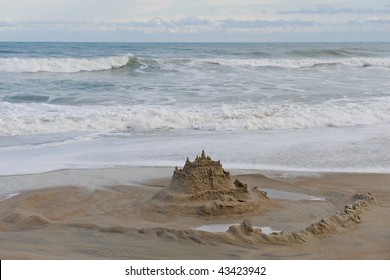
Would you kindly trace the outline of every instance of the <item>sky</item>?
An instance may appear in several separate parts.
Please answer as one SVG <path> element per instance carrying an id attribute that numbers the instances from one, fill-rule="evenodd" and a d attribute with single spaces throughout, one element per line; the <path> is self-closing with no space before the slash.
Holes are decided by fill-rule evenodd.
<path id="1" fill-rule="evenodd" d="M 0 41 L 101 41 L 128 42 L 203 41 L 233 42 L 238 41 L 253 42 L 338 41 L 390 41 L 390 0 L 384 0 L 321 0 L 317 1 L 303 0 L 162 0 L 0 0 Z"/>

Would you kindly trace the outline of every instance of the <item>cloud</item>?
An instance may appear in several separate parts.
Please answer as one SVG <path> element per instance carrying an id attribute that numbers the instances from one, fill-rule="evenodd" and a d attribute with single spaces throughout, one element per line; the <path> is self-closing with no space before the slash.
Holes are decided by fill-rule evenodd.
<path id="1" fill-rule="evenodd" d="M 346 7 L 335 8 L 334 6 L 330 5 L 318 5 L 313 8 L 301 8 L 296 10 L 284 11 L 280 11 L 276 13 L 283 14 L 363 14 L 384 13 L 390 13 L 390 8 L 378 9 L 370 7 L 362 7 L 358 8 Z M 387 7 L 389 7 L 388 4 Z"/>
<path id="2" fill-rule="evenodd" d="M 248 30 L 260 30 L 268 28 L 278 28 L 311 27 L 316 25 L 314 21 L 291 20 L 239 20 L 229 19 L 213 21 L 204 18 L 192 17 L 183 17 L 175 20 L 168 20 L 160 18 L 153 18 L 147 21 L 108 22 L 110 21 L 100 22 L 90 22 L 92 21 L 80 22 L 52 21 L 8 22 L 0 22 L 0 26 L 5 27 L 16 27 L 25 29 L 38 30 L 44 29 L 49 30 L 100 31 L 116 31 L 121 30 L 134 31 L 146 33 L 194 33 L 224 31 L 235 30 L 233 31 Z"/>
<path id="3" fill-rule="evenodd" d="M 72 21 L 85 20 L 113 19 L 126 18 L 137 19 L 145 17 L 151 17 L 151 14 L 161 14 L 163 10 L 173 5 L 176 0 L 114 0 L 50 0 L 0 0 L 0 17 L 7 17 L 16 20 L 25 20 L 29 21 L 40 20 L 74 20 Z"/>
<path id="4" fill-rule="evenodd" d="M 96 27 L 102 30 L 119 30 L 134 31 L 147 34 L 154 33 L 186 33 L 191 34 L 195 33 L 208 32 L 215 28 L 215 24 L 207 19 L 203 19 L 196 17 L 185 17 L 173 20 L 174 19 L 168 20 L 157 17 L 147 21 L 138 21 L 116 22 L 104 22 L 96 23 Z"/>
<path id="5" fill-rule="evenodd" d="M 18 29 L 21 27 L 20 24 L 6 20 L 2 21 L 0 21 L 0 32 L 2 31 L 6 31 Z"/>
<path id="6" fill-rule="evenodd" d="M 157 17 L 155 17 L 150 20 L 145 22 L 139 21 L 130 21 L 124 24 L 125 25 L 129 26 L 144 27 L 165 27 L 170 28 L 175 27 L 196 26 L 206 26 L 211 24 L 211 22 L 207 19 L 203 19 L 196 17 L 183 17 L 176 20 L 167 20 Z"/>
<path id="7" fill-rule="evenodd" d="M 367 26 L 365 27 L 374 26 L 379 26 L 388 27 L 389 31 L 390 29 L 390 17 L 371 17 L 373 18 L 360 19 L 356 19 L 348 22 L 347 24 L 350 26 Z"/>
<path id="8" fill-rule="evenodd" d="M 186 17 L 175 20 L 166 20 L 159 18 L 154 18 L 146 22 L 136 22 L 134 21 L 120 24 L 122 28 L 133 29 L 138 29 L 140 32 L 144 28 L 160 30 L 176 28 L 178 30 L 189 27 L 193 28 L 193 31 L 198 29 L 200 31 L 210 30 L 251 29 L 260 29 L 272 27 L 291 27 L 314 26 L 315 22 L 311 21 L 293 20 L 242 20 L 228 19 L 212 21 L 207 19 L 202 19 L 195 17 Z"/>
<path id="9" fill-rule="evenodd" d="M 191 25 L 192 26 L 196 26 L 209 25 L 210 23 L 211 22 L 207 19 L 201 19 L 197 17 L 185 17 L 174 21 L 176 25 L 187 26 Z"/>
<path id="10" fill-rule="evenodd" d="M 363 30 L 365 34 L 364 40 L 369 41 L 371 34 L 376 34 L 375 40 L 382 37 L 387 39 L 390 29 L 390 16 L 382 15 L 367 15 L 365 19 L 359 16 L 354 19 L 348 18 L 335 21 L 308 20 L 292 18 L 288 19 L 266 19 L 240 20 L 231 18 L 219 19 L 202 18 L 191 16 L 171 19 L 155 17 L 148 20 L 114 21 L 106 20 L 64 21 L 60 20 L 54 21 L 22 21 L 0 20 L 0 40 L 35 41 L 43 40 L 68 41 L 175 41 L 179 40 L 186 41 L 244 41 L 291 40 L 295 41 L 304 40 L 325 40 L 325 38 L 337 38 L 333 40 L 361 39 Z M 344 37 L 340 34 L 350 34 L 350 37 Z M 326 37 L 322 38 L 321 34 Z"/>
<path id="11" fill-rule="evenodd" d="M 118 26 L 115 28 L 131 30 L 136 30 L 140 32 L 150 33 L 157 32 L 193 33 L 199 32 L 230 31 L 234 31 L 238 32 L 241 30 L 247 32 L 251 30 L 253 31 L 257 30 L 258 31 L 269 28 L 279 28 L 310 27 L 315 26 L 315 22 L 311 21 L 293 20 L 240 20 L 228 19 L 212 21 L 207 19 L 202 19 L 195 17 L 185 17 L 175 20 L 166 20 L 159 18 L 154 18 L 145 22 L 129 22 L 117 24 L 111 24 Z"/>
<path id="12" fill-rule="evenodd" d="M 247 29 L 249 28 L 258 29 L 272 27 L 291 27 L 314 26 L 315 22 L 311 21 L 293 20 L 240 20 L 226 19 L 228 20 L 223 20 L 219 21 L 221 27 L 226 29 L 233 28 L 238 29 L 243 28 Z"/>

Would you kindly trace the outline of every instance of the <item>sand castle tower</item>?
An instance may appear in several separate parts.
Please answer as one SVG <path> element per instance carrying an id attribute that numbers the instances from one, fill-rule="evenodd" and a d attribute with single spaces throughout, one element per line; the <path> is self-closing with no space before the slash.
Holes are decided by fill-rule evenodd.
<path id="1" fill-rule="evenodd" d="M 234 182 L 231 180 L 229 172 L 225 171 L 222 167 L 220 161 L 214 161 L 203 152 L 199 158 L 198 155 L 192 163 L 187 157 L 187 159 L 183 169 L 176 168 L 174 172 L 170 183 L 166 189 L 190 195 L 193 199 L 202 198 L 217 198 L 223 195 L 227 195 L 236 196 L 248 193 L 248 187 L 237 180 Z"/>
<path id="2" fill-rule="evenodd" d="M 265 193 L 254 188 L 250 190 L 247 185 L 237 180 L 233 181 L 230 176 L 229 172 L 224 170 L 220 162 L 213 160 L 202 151 L 201 157 L 197 156 L 192 163 L 187 157 L 184 167 L 180 169 L 176 166 L 169 185 L 154 195 L 151 201 L 152 206 L 161 213 L 195 213 L 199 215 L 216 215 L 239 214 L 255 211 L 268 198 Z"/>

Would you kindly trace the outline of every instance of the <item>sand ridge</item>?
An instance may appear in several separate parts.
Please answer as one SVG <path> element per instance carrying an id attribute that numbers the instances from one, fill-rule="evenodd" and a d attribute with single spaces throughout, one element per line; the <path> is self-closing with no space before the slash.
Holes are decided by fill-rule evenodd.
<path id="1" fill-rule="evenodd" d="M 215 237 L 220 239 L 223 237 L 224 242 L 235 244 L 249 243 L 254 244 L 258 243 L 281 244 L 287 245 L 296 243 L 309 242 L 315 237 L 320 238 L 337 232 L 342 228 L 347 228 L 361 222 L 361 215 L 364 210 L 371 205 L 376 203 L 376 199 L 369 193 L 359 193 L 354 196 L 355 203 L 346 205 L 344 210 L 340 211 L 328 218 L 323 218 L 319 221 L 298 232 L 285 232 L 266 234 L 262 233 L 261 229 L 253 227 L 251 221 L 246 219 L 238 226 L 233 225 L 224 233 L 204 233 L 194 230 L 180 230 L 162 227 L 152 228 L 135 228 L 120 226 L 103 226 L 98 224 L 87 222 L 59 222 L 51 221 L 43 216 L 38 214 L 30 215 L 21 211 L 13 211 L 3 214 L 0 219 L 0 231 L 23 230 L 31 230 L 48 226 L 74 227 L 102 231 L 100 232 L 120 233 L 137 232 L 141 234 L 149 233 L 154 234 L 158 237 L 169 237 L 177 239 L 197 240 L 196 243 L 203 244 L 209 243 L 205 240 Z M 202 241 L 202 236 L 207 238 Z"/>

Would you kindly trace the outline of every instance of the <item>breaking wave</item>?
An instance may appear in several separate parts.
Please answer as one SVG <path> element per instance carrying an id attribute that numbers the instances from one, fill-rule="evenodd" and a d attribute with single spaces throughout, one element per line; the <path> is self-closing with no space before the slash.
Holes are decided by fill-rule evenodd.
<path id="1" fill-rule="evenodd" d="M 204 60 L 201 62 L 212 64 L 236 67 L 268 67 L 291 68 L 309 68 L 321 66 L 333 66 L 337 65 L 351 67 L 390 67 L 390 57 L 378 58 L 373 58 L 357 57 L 359 58 L 327 59 L 316 59 L 312 58 L 294 59 L 214 59 Z"/>
<path id="2" fill-rule="evenodd" d="M 101 58 L 0 58 L 0 72 L 44 72 L 67 73 L 73 73 L 87 71 L 97 71 L 115 69 L 123 67 L 130 64 L 134 64 L 138 63 L 137 58 L 129 54 L 122 56 L 117 56 Z"/>
<path id="3" fill-rule="evenodd" d="M 327 57 L 331 58 L 340 57 L 338 58 L 347 57 L 369 57 L 373 55 L 374 54 L 370 52 L 366 50 L 366 51 L 362 49 L 353 49 L 349 48 L 343 49 L 338 48 L 332 49 L 333 48 L 327 49 L 319 49 L 313 48 L 315 49 L 301 49 L 293 50 L 286 53 L 289 55 L 305 57 Z"/>
<path id="4" fill-rule="evenodd" d="M 163 70 L 178 70 L 185 71 L 194 67 L 201 67 L 205 65 L 211 65 L 231 67 L 266 67 L 289 68 L 297 69 L 302 68 L 307 68 L 333 66 L 358 67 L 390 67 L 390 57 L 378 58 L 359 57 L 349 58 L 320 59 L 316 58 L 307 58 L 295 59 L 291 58 L 281 59 L 267 59 L 269 58 L 255 59 L 227 58 L 203 59 L 190 59 L 186 58 L 164 59 L 142 59 L 129 54 L 122 56 L 117 56 L 101 58 L 0 58 L 0 72 L 42 72 L 65 73 L 90 72 L 95 71 L 109 70 L 127 67 L 131 67 L 144 69 L 150 66 L 156 66 Z"/>
<path id="5" fill-rule="evenodd" d="M 353 103 L 347 104 L 341 104 L 327 103 L 309 106 L 305 105 L 221 105 L 210 107 L 206 106 L 202 107 L 194 105 L 185 108 L 177 106 L 89 106 L 85 107 L 39 104 L 14 104 L 0 101 L 0 136 L 60 133 L 76 131 L 96 131 L 100 132 L 119 131 L 134 131 L 138 132 L 176 130 L 236 131 L 249 131 L 279 129 L 300 129 L 331 126 L 340 127 L 363 125 L 372 125 L 390 122 L 390 100 L 381 99 L 364 104 Z"/>

